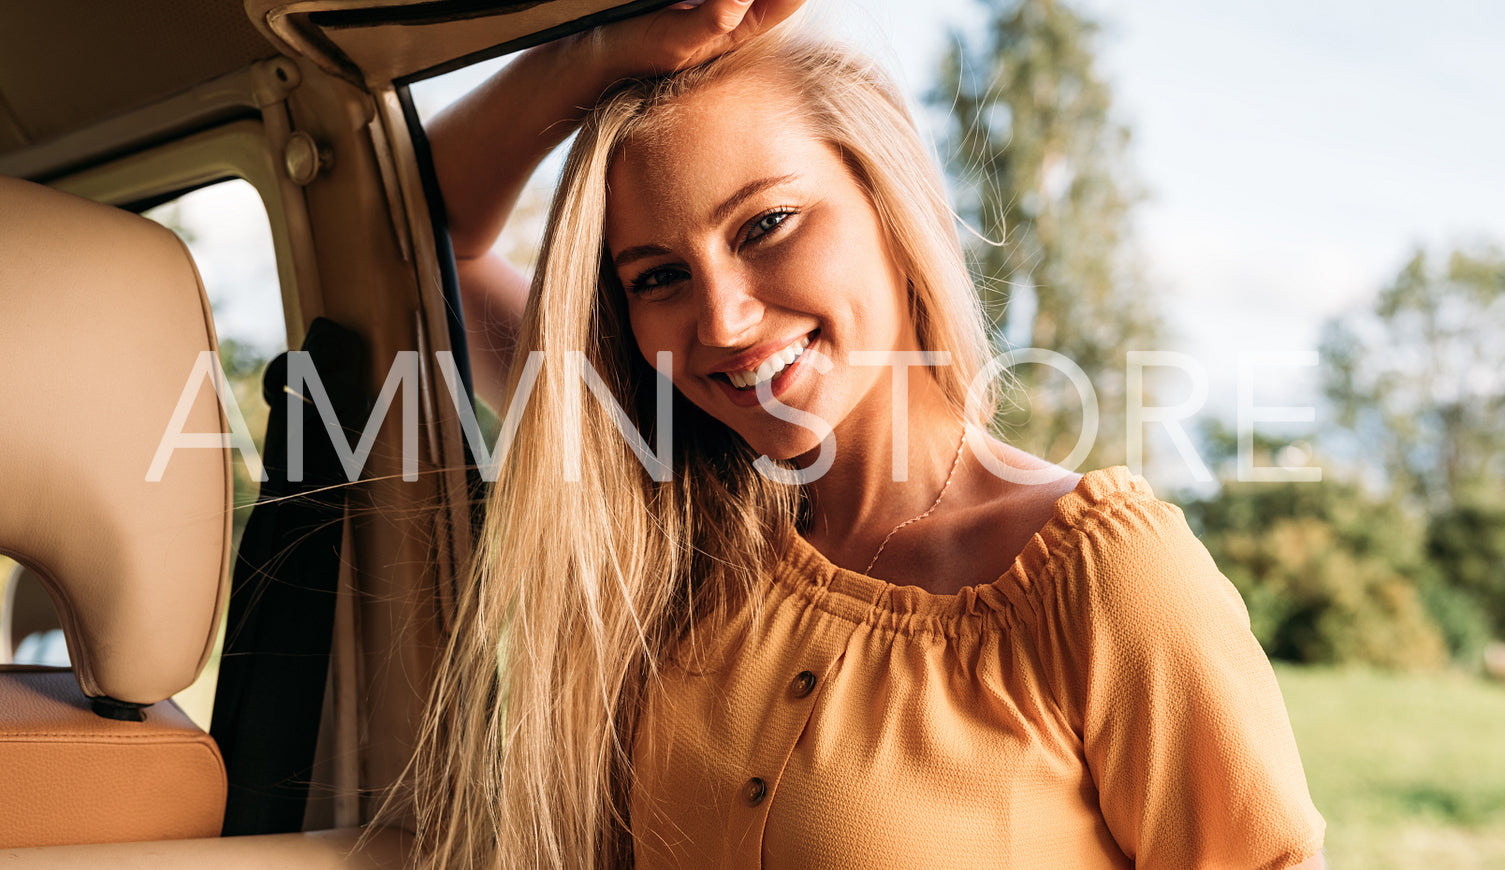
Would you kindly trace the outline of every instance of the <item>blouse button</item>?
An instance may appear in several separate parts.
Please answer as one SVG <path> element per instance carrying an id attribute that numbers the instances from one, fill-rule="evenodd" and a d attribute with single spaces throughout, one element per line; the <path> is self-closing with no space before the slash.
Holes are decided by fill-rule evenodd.
<path id="1" fill-rule="evenodd" d="M 804 698 L 811 694 L 816 684 L 817 679 L 811 671 L 806 670 L 799 673 L 793 680 L 791 684 L 791 690 L 795 698 Z"/>
<path id="2" fill-rule="evenodd" d="M 753 777 L 747 783 L 744 788 L 744 797 L 749 805 L 755 807 L 759 805 L 765 797 L 767 792 L 766 784 L 761 778 Z"/>

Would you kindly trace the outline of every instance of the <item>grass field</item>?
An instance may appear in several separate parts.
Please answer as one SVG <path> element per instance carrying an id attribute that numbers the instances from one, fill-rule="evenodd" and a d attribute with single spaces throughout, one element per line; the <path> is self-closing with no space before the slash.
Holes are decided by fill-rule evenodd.
<path id="1" fill-rule="evenodd" d="M 1458 674 L 1399 675 L 1356 670 L 1321 669 L 1277 665 L 1276 671 L 1294 727 L 1314 802 L 1327 820 L 1326 856 L 1330 870 L 1492 870 L 1505 867 L 1505 685 Z"/>

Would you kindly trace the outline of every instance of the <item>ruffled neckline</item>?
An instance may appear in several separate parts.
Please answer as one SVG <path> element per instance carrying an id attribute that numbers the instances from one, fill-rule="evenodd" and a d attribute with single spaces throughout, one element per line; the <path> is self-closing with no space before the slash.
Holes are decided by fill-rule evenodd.
<path id="1" fill-rule="evenodd" d="M 1020 607 L 1033 612 L 1039 585 L 1052 575 L 1052 562 L 1077 547 L 1093 515 L 1127 499 L 1154 499 L 1150 484 L 1121 465 L 1085 473 L 1074 489 L 1057 500 L 1050 520 L 1034 534 L 1007 571 L 990 583 L 966 587 L 953 594 L 935 594 L 916 586 L 899 585 L 833 564 L 802 536 L 792 534 L 773 573 L 774 583 L 827 611 L 860 622 L 884 622 L 914 630 L 937 629 L 991 615 L 1018 613 Z"/>

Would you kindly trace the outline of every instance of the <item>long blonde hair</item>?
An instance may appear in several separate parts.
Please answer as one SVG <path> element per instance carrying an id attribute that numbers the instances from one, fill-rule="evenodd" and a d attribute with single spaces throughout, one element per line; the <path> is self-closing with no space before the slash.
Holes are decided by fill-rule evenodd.
<path id="1" fill-rule="evenodd" d="M 624 141 L 652 126 L 674 102 L 710 84 L 758 67 L 793 86 L 813 131 L 837 149 L 875 206 L 900 270 L 911 280 L 911 313 L 922 348 L 950 350 L 953 365 L 934 370 L 944 393 L 959 411 L 989 348 L 940 178 L 894 86 L 871 63 L 838 46 L 773 33 L 701 66 L 659 79 L 626 82 L 609 92 L 584 120 L 562 173 L 521 333 L 508 394 L 515 392 L 529 352 L 544 351 L 544 362 L 490 500 L 475 562 L 431 699 L 415 765 L 418 847 L 433 867 L 629 867 L 632 843 L 627 811 L 636 713 L 662 659 L 685 635 L 742 600 L 756 601 L 758 584 L 796 524 L 799 490 L 767 481 L 752 466 L 756 456 L 738 436 L 675 393 L 673 475 L 666 483 L 654 480 L 618 433 L 610 413 L 583 388 L 580 373 L 561 363 L 579 350 L 602 377 L 633 425 L 655 444 L 654 373 L 634 345 L 620 289 L 603 251 L 608 169 Z M 991 393 L 973 422 L 981 425 L 992 415 Z"/>

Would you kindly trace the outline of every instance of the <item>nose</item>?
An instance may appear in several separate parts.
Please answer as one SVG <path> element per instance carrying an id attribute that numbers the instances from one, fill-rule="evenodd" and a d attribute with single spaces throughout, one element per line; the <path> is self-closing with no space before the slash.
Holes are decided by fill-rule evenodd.
<path id="1" fill-rule="evenodd" d="M 710 275 L 703 269 L 698 277 L 697 296 L 697 332 L 700 343 L 709 347 L 735 347 L 743 343 L 761 321 L 764 313 L 764 305 L 751 290 L 744 276 L 734 270 L 720 271 Z"/>

